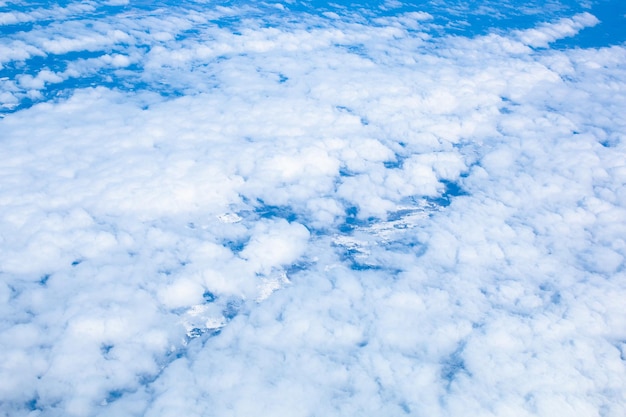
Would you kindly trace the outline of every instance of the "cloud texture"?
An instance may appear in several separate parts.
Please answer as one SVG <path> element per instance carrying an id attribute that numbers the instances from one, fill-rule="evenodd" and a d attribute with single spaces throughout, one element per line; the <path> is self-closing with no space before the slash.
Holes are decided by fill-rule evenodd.
<path id="1" fill-rule="evenodd" d="M 401 416 L 623 416 L 626 412 L 626 269 L 626 49 L 620 44 L 598 48 L 551 49 L 551 43 L 601 23 L 589 12 L 551 18 L 530 28 L 492 31 L 479 36 L 449 36 L 439 24 L 437 9 L 406 11 L 389 1 L 380 15 L 328 6 L 325 15 L 313 15 L 291 3 L 256 5 L 195 2 L 180 8 L 164 2 L 150 9 L 122 1 L 72 3 L 54 8 L 19 9 L 17 2 L 3 2 L 2 25 L 0 97 L 4 112 L 0 127 L 0 415 L 7 416 Z"/>

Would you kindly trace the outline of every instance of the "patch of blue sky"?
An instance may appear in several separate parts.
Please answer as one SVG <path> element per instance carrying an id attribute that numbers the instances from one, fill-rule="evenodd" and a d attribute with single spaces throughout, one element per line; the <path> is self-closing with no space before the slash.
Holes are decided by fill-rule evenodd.
<path id="1" fill-rule="evenodd" d="M 33 29 L 36 23 L 21 23 L 17 24 L 6 24 L 1 26 L 1 33 L 5 36 L 13 35 L 22 32 L 27 32 Z"/>

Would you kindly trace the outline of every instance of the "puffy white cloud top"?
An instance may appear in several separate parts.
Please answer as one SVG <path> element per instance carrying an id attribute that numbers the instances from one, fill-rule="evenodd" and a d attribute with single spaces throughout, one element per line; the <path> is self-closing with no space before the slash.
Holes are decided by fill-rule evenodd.
<path id="1" fill-rule="evenodd" d="M 391 13 L 371 18 L 363 11 L 337 7 L 318 16 L 294 9 L 296 4 L 218 6 L 210 2 L 142 8 L 129 1 L 71 3 L 63 7 L 1 12 L 0 28 L 8 28 L 0 41 L 0 98 L 4 111 L 0 127 L 0 416 L 8 416 L 538 416 L 625 416 L 626 380 L 626 50 L 623 44 L 598 48 L 550 48 L 550 44 L 600 22 L 590 12 L 549 20 L 528 28 L 466 36 L 442 34 L 435 12 Z M 383 10 L 400 7 L 388 1 Z"/>

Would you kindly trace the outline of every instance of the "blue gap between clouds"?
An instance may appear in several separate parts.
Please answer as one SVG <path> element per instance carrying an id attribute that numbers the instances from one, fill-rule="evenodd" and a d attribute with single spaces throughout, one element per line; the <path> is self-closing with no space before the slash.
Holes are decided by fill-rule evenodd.
<path id="1" fill-rule="evenodd" d="M 261 218 L 271 219 L 272 218 L 281 218 L 287 220 L 288 222 L 292 222 L 297 220 L 299 216 L 291 207 L 287 206 L 277 206 L 265 203 L 262 199 L 257 199 L 258 204 L 256 208 L 255 206 L 254 213 L 256 214 Z"/>
<path id="2" fill-rule="evenodd" d="M 447 383 L 446 389 L 449 391 L 453 382 L 457 379 L 459 374 L 466 373 L 464 374 L 469 374 L 466 368 L 464 360 L 462 356 L 463 352 L 465 348 L 465 342 L 461 342 L 457 347 L 457 349 L 453 352 L 449 356 L 441 365 L 441 377 Z"/>
<path id="3" fill-rule="evenodd" d="M 358 217 L 359 209 L 355 206 L 350 206 L 345 209 L 345 221 L 337 227 L 338 231 L 344 235 L 352 235 L 356 230 L 361 229 L 367 230 L 371 226 L 377 222 L 386 221 L 392 222 L 399 221 L 417 211 L 429 210 L 428 205 L 427 207 L 419 206 L 415 209 L 404 209 L 389 213 L 385 220 L 372 217 L 364 219 Z M 443 193 L 437 197 L 417 197 L 410 199 L 416 203 L 420 200 L 427 201 L 430 205 L 430 210 L 434 211 L 439 207 L 445 208 L 451 204 L 452 199 L 469 194 L 457 182 L 446 180 L 440 180 L 445 187 Z M 393 268 L 385 267 L 370 262 L 364 261 L 358 258 L 367 258 L 367 254 L 355 247 L 345 247 L 342 245 L 335 245 L 344 249 L 340 255 L 342 260 L 349 263 L 351 269 L 359 271 L 368 270 L 389 270 L 393 275 L 401 272 Z M 395 241 L 387 242 L 383 245 L 389 249 L 400 249 L 409 250 L 417 256 L 421 256 L 426 251 L 426 247 L 414 239 L 412 234 Z M 393 162 L 388 169 L 392 169 L 397 168 Z M 403 228 L 397 225 L 394 225 L 394 228 Z"/>

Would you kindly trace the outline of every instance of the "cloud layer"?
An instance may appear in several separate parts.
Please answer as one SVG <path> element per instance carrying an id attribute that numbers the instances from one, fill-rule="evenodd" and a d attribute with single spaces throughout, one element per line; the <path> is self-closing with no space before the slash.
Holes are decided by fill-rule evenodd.
<path id="1" fill-rule="evenodd" d="M 494 30 L 478 36 L 447 36 L 436 10 L 405 10 L 389 1 L 378 14 L 328 7 L 318 16 L 290 4 L 218 7 L 196 1 L 181 9 L 165 3 L 152 10 L 118 1 L 26 10 L 6 1 L 0 22 L 7 30 L 0 46 L 2 118 L 0 132 L 0 416 L 351 415 L 480 416 L 621 416 L 625 414 L 626 298 L 625 262 L 626 250 L 626 50 L 622 44 L 600 48 L 550 49 L 551 43 L 600 23 L 588 12 L 550 19 L 531 28 Z"/>

